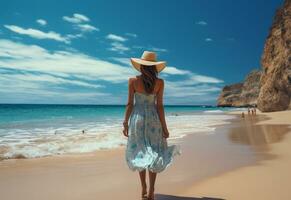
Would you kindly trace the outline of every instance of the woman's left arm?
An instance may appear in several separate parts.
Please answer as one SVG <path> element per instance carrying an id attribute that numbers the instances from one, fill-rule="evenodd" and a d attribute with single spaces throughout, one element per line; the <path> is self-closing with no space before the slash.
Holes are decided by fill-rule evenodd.
<path id="1" fill-rule="evenodd" d="M 130 116 L 132 112 L 133 107 L 134 95 L 134 88 L 133 84 L 134 80 L 133 78 L 130 78 L 128 82 L 128 101 L 126 105 L 125 118 L 123 124 L 124 129 L 123 132 L 124 136 L 128 137 L 128 121 Z"/>

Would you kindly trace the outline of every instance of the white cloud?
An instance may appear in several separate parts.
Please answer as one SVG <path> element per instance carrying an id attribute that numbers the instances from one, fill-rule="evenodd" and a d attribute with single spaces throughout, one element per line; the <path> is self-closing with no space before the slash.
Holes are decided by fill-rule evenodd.
<path id="1" fill-rule="evenodd" d="M 211 38 L 206 38 L 205 41 L 208 42 L 212 42 L 214 40 Z"/>
<path id="2" fill-rule="evenodd" d="M 163 48 L 151 47 L 150 49 L 151 51 L 160 52 L 167 52 L 168 50 Z"/>
<path id="3" fill-rule="evenodd" d="M 183 75 L 190 74 L 191 72 L 187 70 L 182 70 L 175 67 L 167 66 L 163 71 L 164 73 L 172 75 Z"/>
<path id="4" fill-rule="evenodd" d="M 77 51 L 73 52 L 69 51 L 49 51 L 37 45 L 28 45 L 18 42 L 12 42 L 14 41 L 0 39 L 0 62 L 0 66 L 15 69 L 39 71 L 39 72 L 54 73 L 64 75 L 76 75 L 74 76 L 84 75 L 88 80 L 95 79 L 116 82 L 120 82 L 127 81 L 128 77 L 134 74 L 131 68 L 125 65 L 130 64 L 128 58 L 111 58 L 121 63 L 123 65 L 116 64 L 83 54 Z M 178 74 L 188 76 L 187 80 L 183 80 L 183 84 L 208 83 L 223 83 L 222 80 L 212 77 L 196 74 L 190 71 L 170 66 L 163 71 L 170 75 Z"/>
<path id="5" fill-rule="evenodd" d="M 87 103 L 102 103 L 100 98 L 109 102 L 118 103 L 115 96 L 101 91 L 103 86 L 107 86 L 107 84 L 118 84 L 123 83 L 126 85 L 128 78 L 136 75 L 137 71 L 133 70 L 130 64 L 129 58 L 121 57 L 115 57 L 109 58 L 118 62 L 117 64 L 90 56 L 77 51 L 66 50 L 62 51 L 51 51 L 36 45 L 30 45 L 9 40 L 0 39 L 0 69 L 1 73 L 0 80 L 1 85 L 6 87 L 0 87 L 1 98 L 0 102 L 9 102 L 9 99 L 17 99 L 16 96 L 23 100 L 22 104 L 27 98 L 27 102 L 46 100 L 47 102 L 62 103 L 77 103 L 84 102 L 85 98 Z M 197 74 L 185 69 L 169 66 L 161 73 L 166 75 L 165 97 L 172 102 L 178 102 L 181 97 L 187 97 L 187 101 L 192 102 L 198 99 L 202 102 L 216 96 L 221 89 L 223 81 L 214 77 Z M 76 86 L 80 89 L 69 90 L 68 86 Z M 179 80 L 173 81 L 173 75 L 179 75 Z M 123 99 L 119 99 L 119 103 L 127 98 L 122 96 Z M 11 74 L 12 70 L 16 74 Z"/>
<path id="6" fill-rule="evenodd" d="M 81 14 L 76 13 L 71 17 L 67 16 L 63 16 L 63 20 L 74 24 L 73 26 L 74 28 L 79 30 L 83 32 L 88 32 L 99 31 L 99 28 L 96 27 L 87 23 L 88 22 L 91 20 L 86 16 Z"/>
<path id="7" fill-rule="evenodd" d="M 194 74 L 192 74 L 190 80 L 201 83 L 222 83 L 225 81 L 216 78 L 202 75 Z"/>
<path id="8" fill-rule="evenodd" d="M 43 26 L 47 25 L 47 21 L 43 19 L 39 19 L 35 21 L 42 26 Z"/>
<path id="9" fill-rule="evenodd" d="M 64 84 L 73 85 L 84 87 L 94 88 L 98 88 L 102 87 L 102 86 L 98 84 L 94 84 L 88 83 L 84 81 L 76 80 L 72 80 L 62 77 L 57 77 L 52 75 L 46 74 L 42 74 L 22 73 L 17 73 L 19 74 L 13 73 L 9 73 L 11 74 L 2 74 L 0 78 L 0 82 L 8 82 L 8 80 L 16 80 L 25 82 L 27 85 L 28 83 L 31 85 L 35 84 L 36 85 L 43 84 L 62 85 Z M 18 87 L 21 87 L 21 85 L 18 85 Z"/>
<path id="10" fill-rule="evenodd" d="M 72 17 L 67 16 L 63 16 L 63 20 L 71 23 L 79 23 L 88 22 L 91 20 L 86 16 L 78 13 L 74 13 Z"/>
<path id="11" fill-rule="evenodd" d="M 66 38 L 70 40 L 73 39 L 84 37 L 84 35 L 82 34 L 69 34 L 65 36 L 67 37 Z"/>
<path id="12" fill-rule="evenodd" d="M 130 48 L 125 46 L 123 43 L 117 42 L 112 42 L 111 45 L 113 47 L 107 48 L 111 51 L 114 51 L 119 53 L 122 54 L 126 51 L 129 51 L 130 49 Z"/>
<path id="13" fill-rule="evenodd" d="M 93 103 L 103 103 L 95 101 L 101 98 L 102 100 L 112 94 L 101 92 L 98 89 L 105 86 L 95 83 L 91 83 L 86 81 L 80 80 L 75 80 L 68 77 L 62 77 L 44 73 L 24 71 L 25 70 L 4 69 L 0 67 L 0 70 L 3 70 L 0 79 L 0 92 L 1 96 L 0 103 L 63 103 Z M 71 90 L 72 85 L 75 89 Z M 78 91 L 76 88 L 77 85 Z"/>
<path id="14" fill-rule="evenodd" d="M 86 16 L 81 14 L 76 13 L 72 16 L 76 19 L 78 19 L 83 22 L 87 22 L 91 20 Z"/>
<path id="15" fill-rule="evenodd" d="M 62 76 L 72 76 L 87 80 L 102 80 L 115 83 L 126 82 L 130 76 L 134 75 L 134 71 L 130 67 L 112 63 L 107 61 L 95 58 L 79 52 L 61 51 L 49 51 L 37 45 L 29 45 L 18 42 L 12 42 L 14 41 L 0 39 L 0 66 L 12 69 L 16 69 L 30 71 L 34 71 L 59 75 Z"/>
<path id="16" fill-rule="evenodd" d="M 98 104 L 106 102 L 113 103 L 118 103 L 122 102 L 119 97 L 114 97 L 109 93 L 100 91 L 106 84 L 127 83 L 129 77 L 136 75 L 136 73 L 131 67 L 120 64 L 115 64 L 110 62 L 86 55 L 77 51 L 50 51 L 39 46 L 25 44 L 8 40 L 0 39 L 0 69 L 1 73 L 0 80 L 0 93 L 1 95 L 0 102 L 5 103 L 19 103 L 87 103 Z M 72 85 L 74 89 L 70 89 Z M 102 85 L 99 84 L 102 80 Z"/>
<path id="17" fill-rule="evenodd" d="M 177 82 L 178 84 L 183 85 L 190 85 L 206 83 L 209 84 L 216 84 L 223 83 L 224 81 L 220 79 L 213 77 L 197 74 L 192 72 L 188 70 L 183 69 L 171 66 L 167 66 L 162 72 L 163 76 L 164 74 L 171 75 L 181 75 L 186 76 L 186 80 L 185 78 L 182 82 Z M 130 58 L 121 57 L 112 57 L 111 59 L 116 61 L 122 64 L 131 66 Z"/>
<path id="18" fill-rule="evenodd" d="M 192 103 L 201 101 L 210 100 L 206 103 L 208 103 L 216 98 L 218 92 L 221 91 L 222 84 L 224 81 L 214 77 L 202 75 L 194 73 L 189 70 L 182 69 L 177 67 L 167 66 L 162 72 L 159 76 L 164 78 L 166 83 L 165 95 L 169 101 L 169 102 L 174 103 L 183 103 L 183 101 L 177 101 L 177 98 L 184 97 L 188 97 L 192 99 Z M 131 66 L 129 58 L 121 57 L 112 57 L 111 59 L 116 61 L 125 65 Z M 179 81 L 171 81 L 171 77 L 179 75 L 179 78 L 183 79 Z M 195 101 L 198 97 L 200 101 Z M 211 97 L 211 99 L 208 98 Z"/>
<path id="19" fill-rule="evenodd" d="M 13 25 L 4 25 L 4 27 L 16 33 L 29 36 L 33 38 L 40 39 L 49 39 L 58 41 L 66 43 L 70 43 L 70 41 L 65 37 L 64 37 L 60 34 L 52 31 L 46 32 L 41 31 L 36 29 L 32 29 L 32 28 L 25 29 L 21 27 Z"/>
<path id="20" fill-rule="evenodd" d="M 188 71 L 189 72 L 181 75 L 181 80 L 175 81 L 171 80 L 171 75 L 165 76 L 165 104 L 189 104 L 191 105 L 204 103 L 205 104 L 212 104 L 216 99 L 218 95 L 221 90 L 223 81 L 213 77 L 196 74 L 192 72 Z M 182 70 L 182 73 L 188 70 L 184 70 L 177 68 L 178 71 Z M 177 70 L 172 70 L 175 71 Z"/>
<path id="21" fill-rule="evenodd" d="M 166 81 L 165 84 L 165 96 L 170 97 L 194 97 L 204 95 L 206 96 L 211 94 L 214 93 L 221 91 L 221 87 L 218 87 L 214 85 L 205 84 L 195 85 L 191 86 L 183 84 L 183 81 Z"/>
<path id="22" fill-rule="evenodd" d="M 220 84 L 224 82 L 223 80 L 218 79 L 214 77 L 202 75 L 198 74 L 188 71 L 183 75 L 187 75 L 187 78 L 182 81 L 175 81 L 176 85 L 183 86 L 201 85 L 202 84 Z M 178 69 L 178 70 L 183 72 L 186 70 L 182 70 Z"/>
<path id="23" fill-rule="evenodd" d="M 160 53 L 163 52 L 168 52 L 168 50 L 167 49 L 154 47 L 149 45 L 148 47 L 144 46 L 137 45 L 133 45 L 132 48 L 138 49 L 142 49 L 151 51 L 160 52 Z"/>
<path id="24" fill-rule="evenodd" d="M 125 33 L 125 35 L 135 38 L 137 38 L 137 34 L 133 33 Z"/>
<path id="25" fill-rule="evenodd" d="M 112 98 L 110 93 L 106 93 L 95 91 L 97 90 L 91 91 L 85 91 L 81 92 L 68 90 L 64 90 L 59 88 L 49 88 L 36 82 L 33 82 L 18 80 L 17 79 L 13 80 L 9 79 L 11 80 L 7 80 L 5 87 L 0 87 L 0 95 L 1 93 L 0 103 L 33 103 L 40 104 L 38 103 L 59 104 L 78 104 L 82 103 L 91 104 L 101 104 Z"/>
<path id="26" fill-rule="evenodd" d="M 91 25 L 87 24 L 77 24 L 75 27 L 80 30 L 84 32 L 88 32 L 99 31 L 99 28 L 97 28 Z"/>
<path id="27" fill-rule="evenodd" d="M 203 75 L 204 79 L 199 79 L 197 80 L 193 79 L 193 76 L 203 76 L 191 73 L 193 74 L 189 76 L 186 79 L 178 81 L 173 81 L 167 80 L 165 86 L 165 96 L 172 98 L 188 97 L 194 101 L 197 97 L 201 97 L 206 98 L 210 96 L 217 96 L 217 93 L 221 91 L 221 83 L 224 82 L 213 77 L 204 76 Z M 213 80 L 216 79 L 216 82 Z"/>
<path id="28" fill-rule="evenodd" d="M 107 39 L 119 42 L 123 42 L 127 40 L 127 39 L 121 36 L 113 34 L 108 34 L 106 37 Z"/>
<path id="29" fill-rule="evenodd" d="M 120 63 L 126 66 L 130 66 L 131 65 L 130 58 L 115 57 L 112 57 L 111 59 Z"/>
<path id="30" fill-rule="evenodd" d="M 188 70 L 181 69 L 174 67 L 166 67 L 164 71 L 166 73 L 170 75 L 178 75 L 185 76 L 185 78 L 181 80 L 177 81 L 173 81 L 169 80 L 166 81 L 165 91 L 165 95 L 170 98 L 186 97 L 193 98 L 193 102 L 198 96 L 201 97 L 201 101 L 205 100 L 210 96 L 215 97 L 213 96 L 217 96 L 217 92 L 221 91 L 222 84 L 224 81 L 216 78 L 214 77 L 197 74 L 192 72 Z M 177 102 L 174 98 L 173 102 Z M 169 68 L 168 70 L 167 72 L 167 68 Z M 168 78 L 167 76 L 166 79 Z"/>
<path id="31" fill-rule="evenodd" d="M 197 25 L 206 26 L 208 23 L 205 21 L 197 21 L 196 23 Z"/>

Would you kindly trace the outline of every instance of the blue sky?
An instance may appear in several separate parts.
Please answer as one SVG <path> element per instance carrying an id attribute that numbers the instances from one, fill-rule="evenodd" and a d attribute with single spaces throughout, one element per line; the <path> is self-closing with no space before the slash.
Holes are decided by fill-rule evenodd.
<path id="1" fill-rule="evenodd" d="M 159 60 L 167 61 L 167 67 L 159 76 L 165 79 L 165 104 L 215 104 L 218 95 L 222 87 L 226 84 L 242 81 L 247 74 L 253 69 L 260 68 L 260 60 L 264 45 L 275 11 L 284 2 L 280 0 L 180 0 L 160 1 L 154 0 L 135 0 L 117 1 L 109 0 L 89 1 L 39 0 L 21 1 L 10 0 L 1 2 L 0 17 L 0 103 L 47 103 L 70 104 L 125 104 L 127 97 L 127 81 L 130 76 L 139 74 L 130 66 L 129 57 L 139 57 L 144 50 L 157 51 Z"/>

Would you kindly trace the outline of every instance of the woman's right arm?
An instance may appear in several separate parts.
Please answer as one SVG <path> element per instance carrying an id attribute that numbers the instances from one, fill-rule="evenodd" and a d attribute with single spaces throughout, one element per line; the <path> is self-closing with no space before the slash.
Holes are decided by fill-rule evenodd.
<path id="1" fill-rule="evenodd" d="M 124 136 L 128 137 L 128 121 L 132 112 L 133 108 L 134 98 L 134 88 L 133 83 L 134 79 L 130 78 L 128 82 L 128 103 L 127 101 L 126 107 L 125 116 L 123 124 L 124 128 L 123 132 Z"/>
<path id="2" fill-rule="evenodd" d="M 167 138 L 169 137 L 169 133 L 168 131 L 166 122 L 165 117 L 163 102 L 164 85 L 164 81 L 162 79 L 161 81 L 161 85 L 159 90 L 157 94 L 157 110 L 162 127 L 163 131 L 163 135 L 166 139 Z"/>

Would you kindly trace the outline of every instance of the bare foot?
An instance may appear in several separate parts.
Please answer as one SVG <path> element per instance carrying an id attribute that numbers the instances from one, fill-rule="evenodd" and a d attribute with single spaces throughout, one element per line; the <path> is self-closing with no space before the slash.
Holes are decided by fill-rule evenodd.
<path id="1" fill-rule="evenodd" d="M 147 199 L 147 186 L 145 185 L 146 186 L 142 186 L 142 199 Z"/>
<path id="2" fill-rule="evenodd" d="M 149 189 L 148 200 L 154 200 L 154 187 L 152 190 L 151 188 Z"/>

